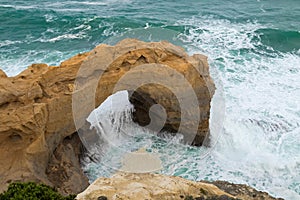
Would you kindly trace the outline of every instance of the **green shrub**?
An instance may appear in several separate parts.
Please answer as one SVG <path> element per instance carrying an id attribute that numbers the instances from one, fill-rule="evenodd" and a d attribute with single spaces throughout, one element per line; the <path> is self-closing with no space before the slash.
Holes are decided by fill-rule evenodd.
<path id="1" fill-rule="evenodd" d="M 0 200 L 71 200 L 75 199 L 76 195 L 70 195 L 66 197 L 63 196 L 57 192 L 57 190 L 46 185 L 42 184 L 37 184 L 32 182 L 28 182 L 26 183 L 11 183 L 8 188 L 8 190 L 1 194 L 0 195 Z"/>

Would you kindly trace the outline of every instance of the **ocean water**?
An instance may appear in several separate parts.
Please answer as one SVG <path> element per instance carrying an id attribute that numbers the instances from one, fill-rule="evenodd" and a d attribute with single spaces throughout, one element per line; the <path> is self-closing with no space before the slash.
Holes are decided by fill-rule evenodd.
<path id="1" fill-rule="evenodd" d="M 43 0 L 14 1 L 0 0 L 0 67 L 10 76 L 16 75 L 32 63 L 46 63 L 54 66 L 77 53 L 91 50 L 98 44 L 104 42 L 112 44 L 125 37 L 134 37 L 149 41 L 167 40 L 185 48 L 189 54 L 202 53 L 208 56 L 212 74 L 219 89 L 212 105 L 212 121 L 218 114 L 218 95 L 224 96 L 224 120 L 221 132 L 212 132 L 213 147 L 208 149 L 191 147 L 179 143 L 180 137 L 162 139 L 152 134 L 147 130 L 132 123 L 130 113 L 132 109 L 124 96 L 124 107 L 116 110 L 106 109 L 110 104 L 104 104 L 96 116 L 109 116 L 110 124 L 109 134 L 102 137 L 114 141 L 114 145 L 108 145 L 103 149 L 101 162 L 86 162 L 84 168 L 92 181 L 99 176 L 110 176 L 120 165 L 120 159 L 124 153 L 144 147 L 150 152 L 159 153 L 163 162 L 163 169 L 160 173 L 185 177 L 192 180 L 225 180 L 237 183 L 244 183 L 269 193 L 275 196 L 293 200 L 300 199 L 300 31 L 300 0 L 281 0 L 239 0 L 223 1 L 219 0 L 161 1 L 139 0 L 65 1 Z M 126 134 L 119 132 L 123 130 Z"/>

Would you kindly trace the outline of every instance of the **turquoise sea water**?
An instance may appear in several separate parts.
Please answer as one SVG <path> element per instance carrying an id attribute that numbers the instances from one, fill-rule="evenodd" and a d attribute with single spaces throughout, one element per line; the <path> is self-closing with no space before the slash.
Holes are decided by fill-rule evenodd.
<path id="1" fill-rule="evenodd" d="M 239 0 L 223 1 L 219 0 L 161 1 L 140 0 L 64 1 L 45 0 L 39 1 L 10 1 L 0 0 L 0 67 L 9 75 L 15 75 L 32 63 L 43 62 L 54 66 L 77 53 L 90 50 L 103 41 L 113 43 L 122 37 L 133 36 L 146 40 L 168 40 L 182 46 L 190 53 L 203 53 L 208 56 L 214 79 L 222 82 L 225 99 L 225 115 L 223 133 L 216 139 L 218 142 L 207 157 L 201 158 L 201 150 L 178 144 L 166 145 L 166 141 L 147 135 L 145 131 L 131 124 L 130 130 L 141 133 L 133 140 L 128 139 L 127 143 L 122 143 L 123 147 L 136 148 L 146 145 L 149 151 L 160 152 L 164 166 L 162 173 L 182 176 L 194 180 L 215 180 L 219 179 L 248 184 L 260 190 L 266 191 L 275 196 L 293 200 L 300 199 L 300 36 L 300 0 L 280 0 Z M 110 176 L 99 164 L 89 164 L 86 169 L 92 180 L 100 175 Z M 105 162 L 116 166 L 118 161 L 112 160 L 110 155 Z M 117 158 L 121 154 L 110 149 L 109 153 Z"/>

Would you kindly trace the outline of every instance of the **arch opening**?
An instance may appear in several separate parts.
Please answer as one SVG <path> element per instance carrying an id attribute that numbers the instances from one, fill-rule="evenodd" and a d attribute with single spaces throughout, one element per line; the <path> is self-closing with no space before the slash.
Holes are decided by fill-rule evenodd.
<path id="1" fill-rule="evenodd" d="M 82 156 L 81 161 L 83 169 L 89 180 L 93 181 L 96 177 L 109 175 L 119 170 L 129 172 L 153 172 L 161 169 L 161 161 L 157 153 L 150 154 L 154 150 L 153 146 L 153 142 L 159 138 L 169 140 L 176 140 L 178 144 L 182 140 L 183 136 L 171 137 L 167 137 L 168 133 L 166 132 L 158 135 L 156 131 L 149 129 L 148 124 L 141 126 L 133 120 L 133 114 L 135 110 L 135 106 L 130 101 L 130 92 L 126 90 L 122 90 L 111 95 L 99 106 L 93 110 L 87 118 L 84 126 L 77 131 L 81 135 L 81 139 L 85 140 L 85 147 L 88 143 L 89 147 L 87 150 Z M 142 162 L 138 161 L 142 158 Z"/>

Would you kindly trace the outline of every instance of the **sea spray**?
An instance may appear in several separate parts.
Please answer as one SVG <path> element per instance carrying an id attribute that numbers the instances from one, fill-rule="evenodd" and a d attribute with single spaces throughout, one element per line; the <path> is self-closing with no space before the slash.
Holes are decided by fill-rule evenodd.
<path id="1" fill-rule="evenodd" d="M 300 66 L 299 31 L 300 23 L 299 0 L 276 1 L 271 0 L 257 1 L 248 1 L 244 0 L 225 2 L 219 0 L 211 1 L 158 1 L 144 0 L 140 1 L 130 0 L 123 1 L 107 0 L 99 2 L 78 0 L 59 2 L 51 0 L 40 1 L 38 5 L 34 0 L 22 1 L 14 1 L 2 0 L 0 6 L 0 67 L 9 75 L 16 75 L 33 63 L 41 62 L 57 66 L 62 61 L 80 52 L 89 51 L 102 42 L 113 36 L 125 33 L 129 30 L 142 29 L 146 27 L 170 29 L 181 34 L 182 46 L 192 53 L 203 53 L 208 56 L 211 68 L 221 74 L 226 102 L 226 117 L 222 135 L 213 140 L 216 144 L 208 158 L 199 157 L 199 149 L 179 144 L 176 137 L 170 146 L 168 140 L 157 137 L 127 120 L 125 124 L 132 126 L 129 134 L 136 133 L 135 139 L 119 141 L 127 152 L 133 151 L 145 146 L 147 151 L 161 152 L 164 167 L 162 173 L 181 176 L 194 180 L 215 180 L 219 179 L 248 184 L 277 196 L 292 200 L 300 198 L 299 130 L 300 112 L 300 93 L 299 78 Z M 109 176 L 113 170 L 108 170 L 110 165 L 117 169 L 120 164 L 120 152 L 112 148 L 100 153 L 102 163 L 90 163 L 84 167 L 91 181 L 100 176 Z M 173 42 L 173 35 L 169 38 L 164 35 L 163 39 Z M 107 118 L 110 114 L 104 114 L 102 118 Z M 210 117 L 214 118 L 214 110 Z M 215 103 L 212 110 L 219 104 Z M 148 37 L 154 40 L 158 38 Z"/>

